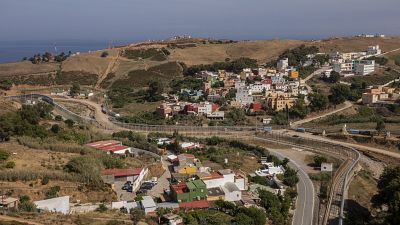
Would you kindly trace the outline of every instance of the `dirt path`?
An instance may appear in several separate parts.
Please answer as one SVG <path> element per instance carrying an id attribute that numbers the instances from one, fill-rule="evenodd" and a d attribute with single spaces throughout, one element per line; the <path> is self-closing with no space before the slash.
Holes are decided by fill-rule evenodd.
<path id="1" fill-rule="evenodd" d="M 30 221 L 19 218 L 18 218 L 4 215 L 0 215 L 0 221 L 17 221 L 15 222 L 25 223 L 33 225 L 43 225 L 43 224 Z"/>
<path id="2" fill-rule="evenodd" d="M 114 70 L 119 63 L 120 56 L 123 49 L 119 51 L 118 50 L 117 56 L 113 58 L 112 59 L 109 63 L 106 69 L 103 74 L 99 77 L 96 83 L 95 88 L 100 88 L 100 85 L 104 79 L 106 79 L 108 74 L 114 71 Z"/>
<path id="3" fill-rule="evenodd" d="M 325 114 L 315 116 L 301 120 L 293 122 L 292 125 L 296 127 L 302 124 L 310 122 L 314 120 L 323 118 L 330 115 L 335 114 L 349 108 L 353 106 L 353 103 L 346 101 L 343 106 L 338 109 L 324 113 Z"/>

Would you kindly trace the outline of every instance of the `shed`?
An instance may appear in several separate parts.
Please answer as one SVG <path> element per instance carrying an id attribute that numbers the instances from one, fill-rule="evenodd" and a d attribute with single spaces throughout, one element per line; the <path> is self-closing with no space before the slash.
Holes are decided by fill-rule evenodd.
<path id="1" fill-rule="evenodd" d="M 141 206 L 143 210 L 144 210 L 146 214 L 150 214 L 155 213 L 157 206 L 152 197 L 148 196 L 143 196 L 143 200 L 141 200 Z"/>

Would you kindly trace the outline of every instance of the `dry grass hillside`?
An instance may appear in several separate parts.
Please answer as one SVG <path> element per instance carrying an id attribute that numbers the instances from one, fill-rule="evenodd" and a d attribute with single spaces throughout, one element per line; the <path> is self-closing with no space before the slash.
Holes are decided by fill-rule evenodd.
<path id="1" fill-rule="evenodd" d="M 83 84 L 106 88 L 110 86 L 114 81 L 123 80 L 132 80 L 135 87 L 148 80 L 149 71 L 152 71 L 152 75 L 160 74 L 160 79 L 168 79 L 176 76 L 176 74 L 167 74 L 168 71 L 164 72 L 154 73 L 154 67 L 159 67 L 170 62 L 183 62 L 188 65 L 203 64 L 208 64 L 219 61 L 225 61 L 227 58 L 232 59 L 243 57 L 247 57 L 255 59 L 260 63 L 264 63 L 275 58 L 284 51 L 289 48 L 293 48 L 302 44 L 309 45 L 314 45 L 320 48 L 321 52 L 329 52 L 340 51 L 344 52 L 357 51 L 364 51 L 370 45 L 380 45 L 384 52 L 392 50 L 400 47 L 400 37 L 392 38 L 359 38 L 353 37 L 349 38 L 332 38 L 324 40 L 312 41 L 290 40 L 266 40 L 244 41 L 215 41 L 203 39 L 193 39 L 167 42 L 147 43 L 138 43 L 127 46 L 86 53 L 70 57 L 60 65 L 55 63 L 47 63 L 35 65 L 28 61 L 12 63 L 0 64 L 0 77 L 12 78 L 13 81 L 19 84 L 44 85 L 65 84 L 70 84 L 73 82 L 79 82 Z M 168 49 L 169 55 L 150 57 L 129 57 L 123 54 L 127 50 L 133 51 L 143 49 L 164 49 Z M 102 51 L 107 51 L 109 55 L 106 57 L 101 57 Z M 61 68 L 59 75 L 54 72 Z M 157 77 L 151 76 L 152 79 Z"/>
<path id="2" fill-rule="evenodd" d="M 15 102 L 5 99 L 0 98 L 0 106 L 1 104 L 0 116 L 5 114 L 9 112 L 15 112 L 19 107 L 19 105 Z"/>
<path id="3" fill-rule="evenodd" d="M 295 47 L 307 43 L 306 41 L 292 40 L 262 40 L 258 41 L 240 41 L 236 43 L 218 44 L 201 44 L 196 47 L 193 47 L 181 49 L 175 49 L 171 51 L 170 59 L 183 62 L 188 65 L 201 64 L 207 64 L 219 61 L 223 61 L 227 58 L 233 59 L 243 57 L 247 57 L 255 59 L 262 63 L 267 61 L 276 57 L 286 49 Z"/>

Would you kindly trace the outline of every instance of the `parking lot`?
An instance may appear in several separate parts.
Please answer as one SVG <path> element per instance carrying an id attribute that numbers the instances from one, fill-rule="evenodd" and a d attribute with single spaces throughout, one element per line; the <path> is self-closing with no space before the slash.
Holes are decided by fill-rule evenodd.
<path id="1" fill-rule="evenodd" d="M 121 201 L 133 201 L 136 195 L 134 194 L 136 193 L 127 192 L 126 190 L 122 190 L 123 185 L 124 187 L 125 182 L 121 181 L 117 181 L 116 183 L 115 181 L 115 191 L 117 194 L 118 200 Z"/>

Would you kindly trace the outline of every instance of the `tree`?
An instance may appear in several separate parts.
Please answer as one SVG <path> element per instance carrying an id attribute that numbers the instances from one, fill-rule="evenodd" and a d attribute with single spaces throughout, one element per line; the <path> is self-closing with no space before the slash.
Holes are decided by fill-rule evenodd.
<path id="1" fill-rule="evenodd" d="M 330 74 L 329 79 L 328 77 L 328 81 L 332 83 L 336 83 L 339 82 L 341 76 L 339 75 L 341 74 L 335 71 L 332 71 Z"/>
<path id="2" fill-rule="evenodd" d="M 162 95 L 163 91 L 163 84 L 160 82 L 156 80 L 153 80 L 149 82 L 149 87 L 146 94 L 145 99 L 150 102 L 154 102 L 159 101 L 163 99 Z"/>
<path id="3" fill-rule="evenodd" d="M 376 125 L 376 130 L 377 130 L 379 134 L 384 130 L 385 130 L 385 123 L 382 119 L 378 119 Z"/>
<path id="4" fill-rule="evenodd" d="M 51 131 L 56 134 L 59 133 L 60 129 L 60 126 L 58 124 L 54 124 L 53 126 L 52 124 Z"/>
<path id="5" fill-rule="evenodd" d="M 73 97 L 77 96 L 79 93 L 81 89 L 79 84 L 78 83 L 74 83 L 70 89 L 70 95 Z"/>
<path id="6" fill-rule="evenodd" d="M 18 206 L 18 209 L 22 211 L 28 212 L 32 212 L 36 211 L 36 205 L 30 201 L 30 200 L 29 196 L 24 195 L 20 197 L 20 202 Z"/>
<path id="7" fill-rule="evenodd" d="M 72 128 L 75 122 L 73 120 L 69 119 L 68 119 L 63 122 L 70 128 Z"/>
<path id="8" fill-rule="evenodd" d="M 327 162 L 327 158 L 323 156 L 319 155 L 315 155 L 313 159 L 314 161 L 314 166 L 317 167 L 321 167 L 321 165 L 323 162 Z"/>
<path id="9" fill-rule="evenodd" d="M 101 53 L 101 57 L 105 58 L 106 57 L 110 54 L 106 51 L 104 51 Z"/>
<path id="10" fill-rule="evenodd" d="M 351 91 L 349 86 L 342 84 L 337 84 L 333 86 L 332 86 L 330 90 L 329 100 L 335 105 L 340 104 L 346 101 L 351 95 Z"/>
<path id="11" fill-rule="evenodd" d="M 134 208 L 130 210 L 130 212 L 131 218 L 134 223 L 135 224 L 136 224 L 140 221 L 145 218 L 145 212 L 142 210 L 138 208 Z"/>
<path id="12" fill-rule="evenodd" d="M 289 111 L 289 115 L 290 113 L 291 117 L 298 118 L 303 118 L 307 115 L 309 111 L 305 103 L 304 99 L 300 98 L 299 98 L 294 105 Z"/>
<path id="13" fill-rule="evenodd" d="M 16 165 L 14 161 L 8 161 L 5 166 L 5 168 L 11 169 L 15 167 Z"/>
<path id="14" fill-rule="evenodd" d="M 387 167 L 382 174 L 379 179 L 378 184 L 378 193 L 372 197 L 372 201 L 373 205 L 378 208 L 382 208 L 382 206 L 386 206 L 388 211 L 383 212 L 383 216 L 384 224 L 400 224 L 400 167 L 398 166 L 396 167 Z"/>
<path id="15" fill-rule="evenodd" d="M 310 94 L 310 106 L 313 111 L 317 111 L 322 110 L 327 108 L 329 101 L 328 97 L 326 95 L 318 93 L 312 93 L 314 94 Z"/>
<path id="16" fill-rule="evenodd" d="M 293 187 L 299 182 L 299 178 L 296 171 L 294 169 L 288 168 L 287 168 L 284 173 L 284 175 L 283 182 L 287 185 L 291 187 Z"/>

